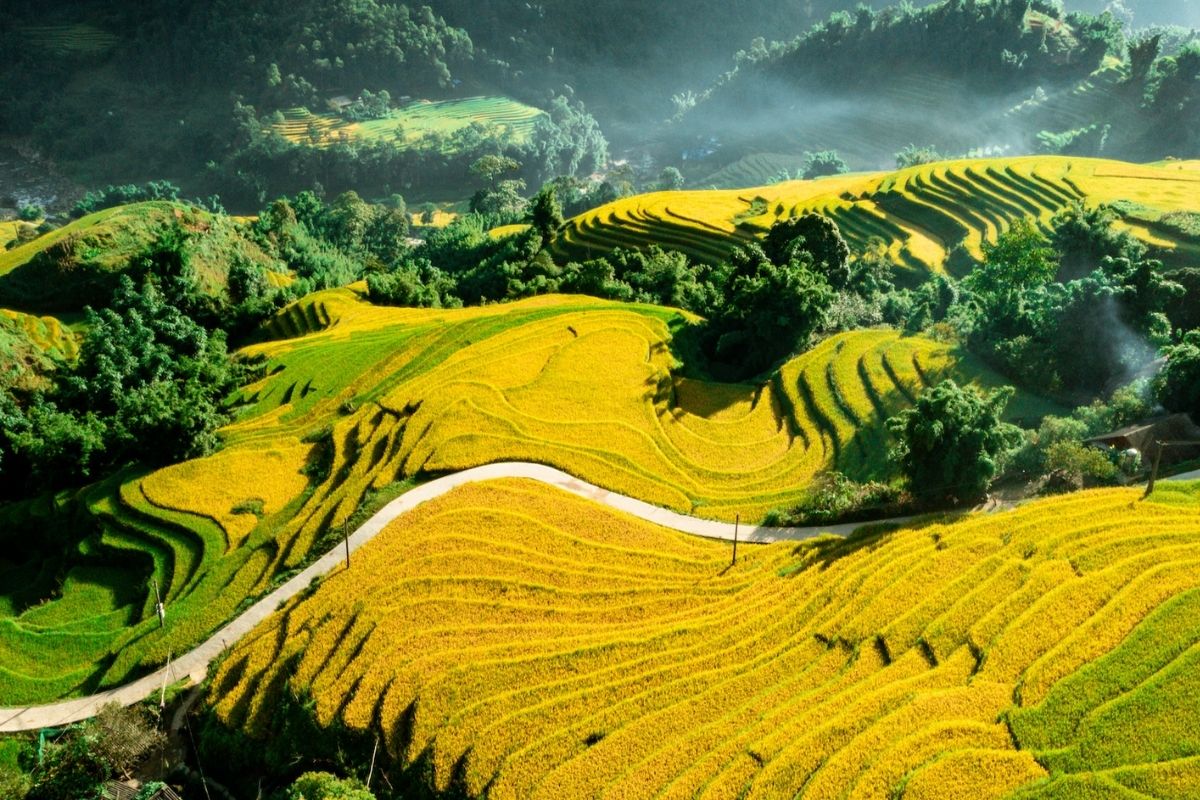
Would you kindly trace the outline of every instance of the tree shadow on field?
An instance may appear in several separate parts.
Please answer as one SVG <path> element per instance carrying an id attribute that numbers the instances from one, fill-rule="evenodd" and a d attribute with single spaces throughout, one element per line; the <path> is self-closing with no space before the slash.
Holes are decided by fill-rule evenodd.
<path id="1" fill-rule="evenodd" d="M 785 577 L 798 574 L 812 567 L 824 571 L 842 559 L 865 550 L 869 553 L 878 551 L 905 538 L 916 536 L 928 536 L 939 550 L 944 546 L 941 541 L 941 527 L 958 521 L 971 514 L 969 510 L 934 512 L 903 522 L 864 522 L 850 534 L 844 537 L 830 535 L 797 543 L 790 554 L 797 560 L 780 570 L 780 574 Z"/>

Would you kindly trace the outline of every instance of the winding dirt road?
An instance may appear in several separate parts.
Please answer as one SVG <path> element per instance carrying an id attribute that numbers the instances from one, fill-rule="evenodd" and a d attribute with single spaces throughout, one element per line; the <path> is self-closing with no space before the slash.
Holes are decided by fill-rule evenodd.
<path id="1" fill-rule="evenodd" d="M 160 691 L 162 686 L 188 677 L 194 682 L 202 682 L 212 661 L 287 601 L 308 587 L 314 580 L 343 566 L 345 555 L 344 544 L 338 546 L 265 597 L 203 642 L 165 667 L 125 685 L 93 695 L 44 705 L 15 708 L 0 708 L 0 732 L 15 732 L 59 726 L 89 718 L 111 701 L 130 706 Z M 474 468 L 430 481 L 395 499 L 370 518 L 348 538 L 351 554 L 379 534 L 390 522 L 422 504 L 439 497 L 464 484 L 500 479 L 521 478 L 539 481 L 661 526 L 695 536 L 732 541 L 736 530 L 733 524 L 690 517 L 600 488 L 554 468 L 526 462 L 505 462 Z M 766 543 L 789 540 L 798 541 L 830 534 L 845 537 L 865 523 L 795 528 L 777 528 L 747 525 L 739 527 L 739 542 Z M 905 517 L 879 521 L 886 523 L 903 523 L 913 518 Z M 1178 479 L 1200 477 L 1200 473 L 1174 477 Z"/>

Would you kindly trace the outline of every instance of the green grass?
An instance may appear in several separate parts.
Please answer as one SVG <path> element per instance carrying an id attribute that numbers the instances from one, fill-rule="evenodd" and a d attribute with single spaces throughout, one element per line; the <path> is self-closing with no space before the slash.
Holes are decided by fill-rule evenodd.
<path id="1" fill-rule="evenodd" d="M 413 102 L 392 111 L 387 117 L 359 122 L 349 122 L 334 114 L 314 114 L 305 109 L 293 109 L 283 112 L 285 120 L 272 128 L 290 141 L 312 143 L 325 148 L 342 138 L 391 142 L 402 148 L 424 148 L 431 138 L 450 135 L 473 124 L 480 124 L 499 131 L 504 139 L 518 144 L 527 141 L 537 120 L 544 112 L 505 97 L 483 96 L 464 99 Z"/>
<path id="2" fill-rule="evenodd" d="M 85 305 L 101 304 L 117 283 L 115 276 L 173 226 L 181 225 L 188 235 L 188 251 L 202 289 L 215 293 L 223 288 L 231 259 L 235 254 L 270 269 L 275 263 L 244 235 L 237 222 L 223 215 L 215 215 L 180 204 L 160 201 L 114 207 L 84 217 L 0 255 L 0 304 L 28 310 L 78 311 Z"/>

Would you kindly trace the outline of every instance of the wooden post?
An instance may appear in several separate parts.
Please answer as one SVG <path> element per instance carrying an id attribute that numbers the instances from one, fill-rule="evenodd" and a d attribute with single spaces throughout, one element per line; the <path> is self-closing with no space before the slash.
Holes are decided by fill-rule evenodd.
<path id="1" fill-rule="evenodd" d="M 160 596 L 158 584 L 156 579 L 152 578 L 152 583 L 156 598 L 156 605 L 155 609 L 160 623 L 160 629 L 165 627 L 165 607 Z"/>
<path id="2" fill-rule="evenodd" d="M 165 691 L 170 670 L 172 654 L 169 651 L 167 662 L 164 671 L 163 679 L 160 691 L 160 713 L 165 710 Z"/>
<path id="3" fill-rule="evenodd" d="M 348 539 L 348 522 L 343 522 L 343 531 L 345 548 L 346 568 L 350 569 L 350 551 Z"/>
<path id="4" fill-rule="evenodd" d="M 371 785 L 379 741 L 378 736 L 376 736 L 367 779 L 366 784 L 367 789 L 369 790 Z"/>
<path id="5" fill-rule="evenodd" d="M 731 566 L 736 566 L 737 557 L 738 539 L 740 523 L 740 513 L 735 516 L 735 529 L 733 543 L 733 550 Z"/>
<path id="6" fill-rule="evenodd" d="M 1156 445 L 1156 452 L 1151 472 L 1146 491 L 1142 499 L 1146 499 L 1153 493 L 1159 470 L 1163 449 L 1163 442 L 1157 440 Z"/>

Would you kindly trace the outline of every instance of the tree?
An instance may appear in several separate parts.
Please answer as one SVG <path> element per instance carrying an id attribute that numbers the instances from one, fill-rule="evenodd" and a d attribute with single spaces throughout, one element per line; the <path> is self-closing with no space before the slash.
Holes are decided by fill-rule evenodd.
<path id="1" fill-rule="evenodd" d="M 739 366 L 745 374 L 753 374 L 799 347 L 823 324 L 826 313 L 833 301 L 834 293 L 823 276 L 812 268 L 811 256 L 806 253 L 784 265 L 773 264 L 758 245 L 752 243 L 731 256 L 732 277 L 727 288 L 725 301 L 715 312 L 709 324 L 715 334 L 715 356 L 725 363 Z"/>
<path id="2" fill-rule="evenodd" d="M 485 155 L 471 164 L 469 171 L 474 175 L 485 181 L 490 188 L 495 188 L 497 180 L 504 174 L 518 172 L 522 165 L 513 158 L 496 155 Z"/>
<path id="3" fill-rule="evenodd" d="M 1057 273 L 1058 279 L 1064 281 L 1082 277 L 1099 268 L 1106 258 L 1141 258 L 1145 252 L 1145 246 L 1126 231 L 1116 228 L 1113 223 L 1120 217 L 1110 205 L 1089 207 L 1080 202 L 1076 202 L 1056 214 L 1052 221 L 1050 243 L 1058 255 L 1060 267 Z"/>
<path id="4" fill-rule="evenodd" d="M 1169 411 L 1187 413 L 1195 420 L 1200 422 L 1200 329 L 1187 332 L 1178 344 L 1164 348 L 1163 353 L 1167 360 L 1165 365 L 1155 380 L 1155 393 L 1160 403 Z"/>
<path id="5" fill-rule="evenodd" d="M 909 144 L 895 154 L 896 165 L 899 170 L 915 166 L 933 163 L 944 160 L 944 156 L 937 151 L 933 145 L 919 147 L 914 144 Z"/>
<path id="6" fill-rule="evenodd" d="M 539 192 L 532 202 L 529 214 L 529 221 L 533 228 L 539 234 L 544 247 L 552 242 L 558 231 L 565 222 L 562 210 L 558 202 L 557 191 L 555 187 L 551 186 Z"/>
<path id="7" fill-rule="evenodd" d="M 829 175 L 842 174 L 848 172 L 848 167 L 844 160 L 833 150 L 806 153 L 805 162 L 803 166 L 802 176 L 805 180 Z"/>
<path id="8" fill-rule="evenodd" d="M 999 459 L 1021 441 L 1020 429 L 1001 421 L 1001 414 L 1014 392 L 1010 386 L 987 395 L 972 387 L 959 387 L 953 380 L 946 380 L 921 393 L 913 407 L 888 420 L 888 428 L 899 440 L 892 456 L 899 464 L 913 494 L 929 502 L 956 500 L 972 501 L 982 497 L 998 469 Z"/>
<path id="9" fill-rule="evenodd" d="M 659 189 L 665 191 L 677 191 L 683 189 L 685 182 L 684 177 L 678 168 L 671 166 L 667 166 L 661 172 L 659 176 L 658 183 Z"/>
<path id="10" fill-rule="evenodd" d="M 356 779 L 342 779 L 330 773 L 324 772 L 309 772 L 301 775 L 289 788 L 286 795 L 287 800 L 375 800 L 375 795 Z"/>
<path id="11" fill-rule="evenodd" d="M 835 290 L 845 289 L 851 277 L 849 262 L 850 251 L 836 224 L 827 217 L 817 214 L 806 214 L 774 223 L 762 245 L 763 249 L 769 259 L 777 265 L 784 265 L 797 258 L 802 258 L 801 252 L 809 254 L 814 269 L 822 274 Z"/>

